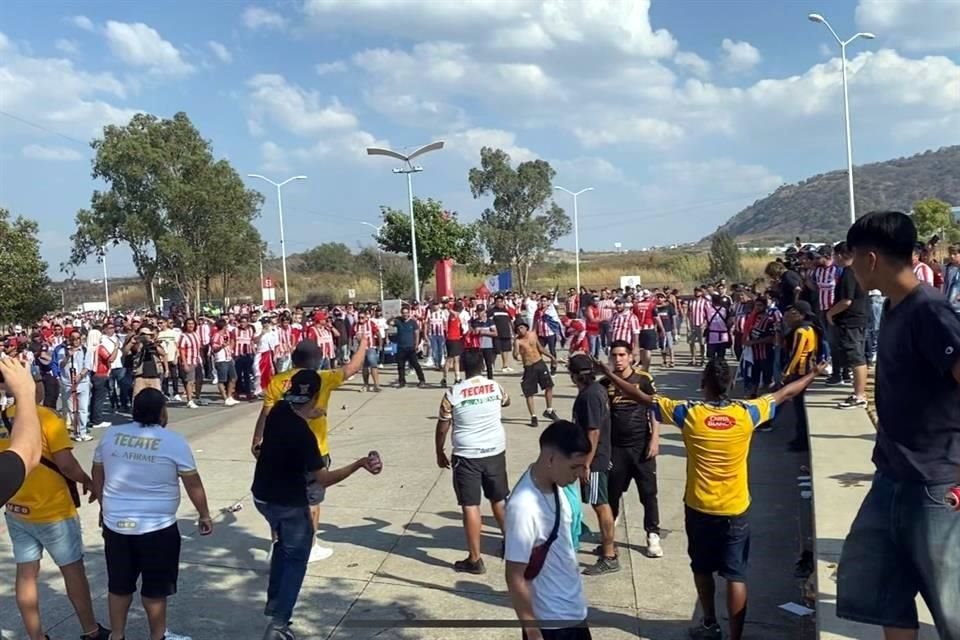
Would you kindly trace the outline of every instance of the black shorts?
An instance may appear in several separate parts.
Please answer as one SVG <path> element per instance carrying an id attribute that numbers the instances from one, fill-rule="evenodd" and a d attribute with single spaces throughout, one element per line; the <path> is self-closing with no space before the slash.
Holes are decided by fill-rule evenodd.
<path id="1" fill-rule="evenodd" d="M 646 330 L 642 330 L 639 335 L 639 348 L 644 350 L 653 351 L 658 349 L 658 335 L 656 330 L 648 329 Z"/>
<path id="2" fill-rule="evenodd" d="M 166 528 L 145 534 L 123 535 L 103 526 L 104 548 L 108 577 L 108 592 L 115 595 L 130 595 L 136 592 L 138 577 L 141 581 L 140 595 L 144 597 L 156 599 L 168 597 L 177 592 L 181 539 L 177 523 Z"/>
<path id="3" fill-rule="evenodd" d="M 459 506 L 479 506 L 481 501 L 481 490 L 483 496 L 493 504 L 505 500 L 509 493 L 509 486 L 506 468 L 505 451 L 495 455 L 481 458 L 467 458 L 454 455 L 451 462 L 453 471 L 453 483 Z"/>
<path id="4" fill-rule="evenodd" d="M 460 339 L 456 340 L 446 339 L 446 347 L 447 357 L 456 357 L 462 355 L 464 349 L 463 345 L 463 341 Z"/>
<path id="5" fill-rule="evenodd" d="M 524 367 L 520 386 L 524 397 L 531 397 L 536 395 L 540 389 L 545 390 L 552 389 L 554 385 L 553 380 L 546 363 L 542 359 L 532 365 Z"/>
<path id="6" fill-rule="evenodd" d="M 590 471 L 587 482 L 581 484 L 582 502 L 595 506 L 609 504 L 608 489 L 608 472 L 604 471 Z"/>
<path id="7" fill-rule="evenodd" d="M 190 365 L 180 364 L 179 367 L 180 378 L 182 382 L 192 384 L 196 381 L 198 365 Z"/>
<path id="8" fill-rule="evenodd" d="M 750 537 L 748 512 L 735 516 L 722 516 L 706 514 L 685 506 L 685 527 L 688 538 L 688 552 L 691 562 L 691 569 L 695 574 L 710 575 L 717 573 L 729 582 L 745 582 L 749 557 Z"/>
<path id="9" fill-rule="evenodd" d="M 494 346 L 498 354 L 499 353 L 507 353 L 512 352 L 512 338 L 502 338 L 498 337 L 494 339 Z"/>
<path id="10" fill-rule="evenodd" d="M 832 355 L 836 366 L 842 368 L 852 368 L 866 364 L 865 351 L 865 329 L 861 327 L 845 327 L 837 324 L 834 328 L 835 344 Z"/>

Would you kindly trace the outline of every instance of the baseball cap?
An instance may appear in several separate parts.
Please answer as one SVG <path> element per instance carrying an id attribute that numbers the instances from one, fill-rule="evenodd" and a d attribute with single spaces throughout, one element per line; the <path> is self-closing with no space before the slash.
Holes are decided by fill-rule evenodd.
<path id="1" fill-rule="evenodd" d="M 824 245 L 819 247 L 816 252 L 818 256 L 825 257 L 830 257 L 833 253 L 833 248 L 829 245 Z"/>
<path id="2" fill-rule="evenodd" d="M 320 389 L 321 383 L 321 379 L 318 373 L 313 370 L 305 369 L 297 372 L 292 378 L 289 389 L 284 396 L 284 400 L 296 405 L 305 404 L 313 401 Z"/>
<path id="3" fill-rule="evenodd" d="M 294 349 L 293 354 L 300 358 L 317 359 L 321 357 L 321 353 L 319 347 L 315 341 L 311 340 L 302 340 Z"/>
<path id="4" fill-rule="evenodd" d="M 587 371 L 592 371 L 594 367 L 594 362 L 590 356 L 580 353 L 582 354 L 577 354 L 570 358 L 568 364 L 568 370 L 572 373 L 579 373 Z"/>
<path id="5" fill-rule="evenodd" d="M 788 311 L 792 309 L 793 310 L 801 314 L 803 317 L 808 318 L 812 316 L 813 314 L 811 305 L 807 302 L 802 300 L 798 300 L 788 307 Z"/>

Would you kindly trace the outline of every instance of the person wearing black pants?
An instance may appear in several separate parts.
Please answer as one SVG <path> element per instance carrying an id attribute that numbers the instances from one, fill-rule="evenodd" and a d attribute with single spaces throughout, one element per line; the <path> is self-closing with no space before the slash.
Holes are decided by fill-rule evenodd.
<path id="1" fill-rule="evenodd" d="M 401 317 L 395 319 L 390 322 L 396 329 L 396 333 L 393 339 L 397 345 L 398 386 L 402 388 L 406 386 L 405 368 L 409 364 L 416 374 L 418 379 L 418 386 L 422 388 L 426 386 L 425 377 L 417 357 L 417 349 L 420 339 L 420 327 L 418 321 L 411 317 L 410 307 L 405 305 L 401 310 Z"/>
<path id="2" fill-rule="evenodd" d="M 109 371 L 104 374 L 96 374 L 92 376 L 89 425 L 94 428 L 101 428 L 112 424 L 105 419 L 105 405 L 109 396 L 109 384 L 110 380 Z"/>
<path id="3" fill-rule="evenodd" d="M 249 396 L 253 393 L 253 364 L 254 362 L 252 354 L 244 354 L 236 357 L 237 387 L 237 394 Z"/>

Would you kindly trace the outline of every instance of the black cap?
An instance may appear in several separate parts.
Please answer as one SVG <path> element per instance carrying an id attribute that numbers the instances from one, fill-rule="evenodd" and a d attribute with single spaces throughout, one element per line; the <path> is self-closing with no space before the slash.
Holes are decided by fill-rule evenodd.
<path id="1" fill-rule="evenodd" d="M 299 371 L 292 377 L 290 387 L 284 396 L 284 400 L 297 405 L 312 402 L 319 392 L 321 385 L 321 379 L 318 373 L 311 369 L 305 369 Z"/>
<path id="2" fill-rule="evenodd" d="M 802 300 L 797 300 L 788 308 L 788 312 L 791 309 L 801 314 L 805 318 L 812 317 L 813 314 L 811 305 L 807 302 Z"/>
<path id="3" fill-rule="evenodd" d="M 833 248 L 828 244 L 822 246 L 817 250 L 817 254 L 822 257 L 830 257 L 833 253 Z"/>
<path id="4" fill-rule="evenodd" d="M 577 354 L 571 357 L 568 362 L 568 370 L 572 373 L 579 373 L 594 370 L 594 361 L 590 356 L 580 353 L 582 354 Z"/>
<path id="5" fill-rule="evenodd" d="M 319 359 L 321 356 L 321 352 L 317 343 L 313 340 L 304 340 L 298 343 L 293 352 L 293 355 L 299 358 L 310 359 Z"/>

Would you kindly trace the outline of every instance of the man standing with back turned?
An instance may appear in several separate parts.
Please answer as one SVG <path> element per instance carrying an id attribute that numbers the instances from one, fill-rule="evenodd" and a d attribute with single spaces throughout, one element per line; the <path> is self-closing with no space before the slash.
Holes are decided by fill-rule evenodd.
<path id="1" fill-rule="evenodd" d="M 843 618 L 884 627 L 884 640 L 914 640 L 918 639 L 917 593 L 924 597 L 941 640 L 960 640 L 960 408 L 960 319 L 942 294 L 918 280 L 911 269 L 911 255 L 917 236 L 912 218 L 900 212 L 871 212 L 857 220 L 847 233 L 847 245 L 853 254 L 852 268 L 863 290 L 878 289 L 887 297 L 881 328 L 876 380 L 877 437 L 872 458 L 878 472 L 845 541 L 839 563 L 837 614 Z"/>

